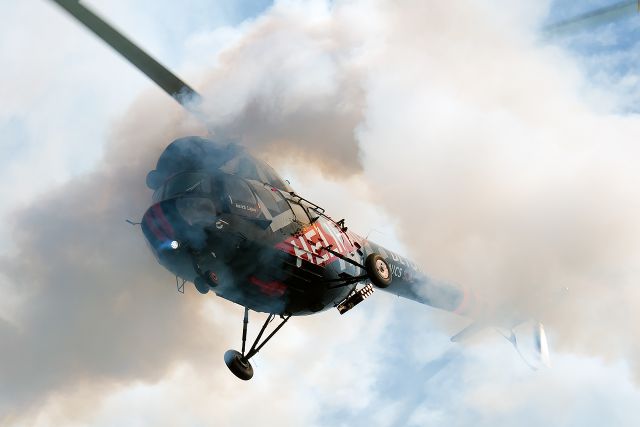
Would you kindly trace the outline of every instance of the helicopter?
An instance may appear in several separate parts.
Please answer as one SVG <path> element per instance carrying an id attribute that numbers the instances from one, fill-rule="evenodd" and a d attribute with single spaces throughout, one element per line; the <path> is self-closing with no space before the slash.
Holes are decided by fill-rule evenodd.
<path id="1" fill-rule="evenodd" d="M 449 311 L 465 312 L 465 293 L 454 286 L 431 281 L 409 260 L 350 231 L 343 220 L 334 221 L 323 208 L 299 195 L 266 164 L 232 143 L 221 143 L 212 139 L 191 136 L 177 139 L 168 146 L 159 158 L 156 168 L 147 174 L 147 185 L 154 190 L 153 203 L 142 217 L 141 225 L 143 233 L 158 262 L 175 275 L 180 288 L 188 280 L 203 294 L 212 293 L 245 307 L 241 351 L 229 350 L 225 355 L 225 361 L 230 370 L 241 379 L 251 379 L 252 369 L 249 361 L 292 316 L 309 315 L 335 307 L 343 315 L 372 294 L 374 287 Z M 253 345 L 245 352 L 249 310 L 269 314 Z M 278 315 L 282 321 L 263 342 L 259 342 L 268 325 Z"/>
<path id="2" fill-rule="evenodd" d="M 266 163 L 250 153 L 237 142 L 212 137 L 186 136 L 171 142 L 161 154 L 154 169 L 147 174 L 146 185 L 153 191 L 152 202 L 139 222 L 127 221 L 140 226 L 146 242 L 158 262 L 175 276 L 178 292 L 184 292 L 185 283 L 190 281 L 201 294 L 211 293 L 244 307 L 241 350 L 228 350 L 224 355 L 224 363 L 234 375 L 243 380 L 252 379 L 254 372 L 250 361 L 293 316 L 309 315 L 333 308 L 344 314 L 366 299 L 377 289 L 460 315 L 477 318 L 482 309 L 483 301 L 468 289 L 430 278 L 414 262 L 355 233 L 348 228 L 344 219 L 335 220 L 321 207 L 299 194 Z M 163 90 L 195 116 L 204 120 L 198 108 L 201 96 L 191 87 L 77 0 L 53 0 L 146 75 Z M 484 315 L 453 337 L 451 341 L 459 341 L 481 329 L 499 323 L 512 331 L 505 337 L 518 349 L 512 328 L 524 320 L 519 316 L 510 315 L 508 319 Z M 250 310 L 268 314 L 252 345 L 246 346 Z M 534 331 L 535 347 L 544 361 L 548 358 L 548 347 L 542 323 L 537 322 Z M 281 321 L 263 340 L 266 331 L 277 316 Z"/>

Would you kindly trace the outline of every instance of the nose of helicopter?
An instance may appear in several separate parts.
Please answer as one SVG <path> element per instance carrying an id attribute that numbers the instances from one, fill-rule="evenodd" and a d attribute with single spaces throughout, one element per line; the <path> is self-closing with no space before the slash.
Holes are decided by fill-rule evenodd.
<path id="1" fill-rule="evenodd" d="M 199 250 L 205 244 L 207 237 L 206 228 L 214 225 L 216 218 L 215 206 L 212 201 L 205 198 L 189 197 L 172 199 L 153 204 L 145 213 L 142 220 L 142 230 L 151 246 L 158 255 L 167 251 L 174 251 L 182 247 L 188 247 Z"/>
<path id="2" fill-rule="evenodd" d="M 174 227 L 175 223 L 169 215 L 169 210 L 170 206 L 166 203 L 156 203 L 147 210 L 142 219 L 142 229 L 145 236 L 153 248 L 159 251 L 165 249 L 170 249 L 172 242 L 177 241 L 176 231 Z"/>

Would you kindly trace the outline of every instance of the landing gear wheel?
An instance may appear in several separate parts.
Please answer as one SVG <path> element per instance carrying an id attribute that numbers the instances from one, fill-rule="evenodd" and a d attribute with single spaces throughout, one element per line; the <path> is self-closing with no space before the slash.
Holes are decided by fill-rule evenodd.
<path id="1" fill-rule="evenodd" d="M 227 350 L 224 355 L 224 359 L 225 363 L 231 372 L 237 377 L 245 381 L 250 380 L 253 375 L 253 370 L 252 366 L 248 360 L 239 352 L 235 350 Z"/>
<path id="2" fill-rule="evenodd" d="M 381 255 L 373 253 L 369 255 L 365 261 L 366 270 L 370 280 L 376 287 L 385 288 L 391 284 L 392 278 L 391 271 L 388 264 Z"/>
<path id="3" fill-rule="evenodd" d="M 271 312 L 264 323 L 253 344 L 245 354 L 246 344 L 246 340 L 249 318 L 249 309 L 245 306 L 244 313 L 242 340 L 242 353 L 235 350 L 228 350 L 224 355 L 224 359 L 225 363 L 232 373 L 239 378 L 246 381 L 252 378 L 253 374 L 253 369 L 249 361 L 249 359 L 259 352 L 262 347 L 279 331 L 290 318 L 291 314 L 279 316 L 283 319 L 276 328 L 260 343 L 260 340 L 268 326 L 277 315 Z"/>
<path id="4" fill-rule="evenodd" d="M 202 294 L 206 294 L 208 293 L 210 289 L 210 285 L 208 284 L 206 280 L 199 276 L 195 278 L 194 283 L 196 289 Z"/>

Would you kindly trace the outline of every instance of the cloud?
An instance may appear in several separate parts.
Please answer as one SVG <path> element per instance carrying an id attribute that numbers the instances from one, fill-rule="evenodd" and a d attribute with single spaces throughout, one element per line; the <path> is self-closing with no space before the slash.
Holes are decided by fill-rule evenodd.
<path id="1" fill-rule="evenodd" d="M 282 156 L 287 162 L 292 157 L 299 161 L 321 167 L 326 174 L 348 176 L 361 170 L 358 147 L 354 132 L 362 117 L 364 99 L 362 73 L 359 61 L 363 54 L 359 49 L 361 41 L 357 28 L 351 30 L 347 21 L 353 17 L 341 7 L 333 7 L 322 1 L 304 3 L 288 2 L 278 3 L 264 16 L 245 28 L 243 36 L 219 56 L 216 68 L 204 78 L 200 85 L 205 101 L 203 106 L 206 116 L 210 118 L 214 132 L 223 137 L 239 137 L 244 144 L 278 161 Z"/>
<path id="2" fill-rule="evenodd" d="M 640 125 L 636 117 L 594 112 L 576 89 L 588 87 L 586 80 L 576 82 L 577 71 L 555 49 L 534 44 L 516 23 L 496 28 L 492 7 L 484 6 L 457 18 L 466 31 L 448 31 L 446 44 L 438 36 L 440 22 L 448 22 L 437 13 L 451 13 L 448 9 L 416 4 L 409 8 L 390 6 L 384 9 L 392 24 L 384 35 L 388 43 L 368 74 L 366 117 L 359 133 L 365 174 L 379 205 L 398 221 L 400 236 L 427 271 L 439 277 L 473 287 L 496 305 L 505 305 L 548 320 L 557 339 L 558 348 L 623 359 L 635 364 L 638 348 L 627 339 L 637 334 L 637 320 L 626 308 L 640 297 L 633 284 L 638 280 L 639 231 L 636 183 L 640 177 L 632 159 L 638 155 L 636 140 Z M 563 297 L 562 288 L 569 287 L 569 294 Z"/>
<path id="3" fill-rule="evenodd" d="M 138 219 L 148 205 L 150 195 L 144 179 L 168 141 L 182 135 L 203 132 L 201 128 L 164 94 L 144 94 L 117 124 L 105 149 L 103 161 L 90 173 L 80 175 L 29 205 L 13 219 L 14 251 L 0 259 L 1 270 L 6 278 L 8 291 L 19 296 L 19 312 L 0 326 L 0 351 L 4 357 L 0 373 L 0 419 L 3 424 L 66 425 L 88 422 L 95 424 L 119 417 L 109 414 L 110 405 L 125 405 L 129 395 L 162 386 L 165 377 L 170 388 L 181 381 L 193 381 L 194 372 L 211 373 L 211 382 L 199 382 L 200 391 L 230 387 L 229 399 L 221 402 L 216 415 L 220 420 L 245 414 L 248 398 L 261 399 L 259 390 L 246 394 L 222 364 L 222 353 L 229 347 L 238 347 L 241 313 L 236 306 L 211 296 L 203 297 L 188 286 L 184 298 L 176 294 L 174 278 L 159 266 L 145 246 L 140 230 L 123 222 L 127 218 Z M 359 336 L 363 341 L 363 351 L 350 345 L 350 357 L 365 359 L 370 350 L 380 345 L 375 337 L 382 333 L 385 315 L 372 322 L 363 315 L 349 321 L 354 328 L 336 337 L 334 332 L 344 320 L 332 312 L 329 320 L 296 319 L 287 341 L 280 337 L 280 345 L 267 354 L 280 363 L 263 374 L 262 393 L 276 381 L 290 390 L 281 393 L 284 402 L 300 401 L 294 417 L 287 402 L 278 409 L 288 425 L 299 425 L 300 420 L 317 413 L 316 407 L 303 402 L 297 395 L 313 386 L 315 395 L 329 402 L 339 395 L 340 402 L 330 404 L 335 408 L 363 407 L 373 384 L 378 357 L 359 365 L 356 371 L 339 350 Z M 311 362 L 294 354 L 300 349 L 320 343 L 332 344 Z M 151 391 L 149 397 L 140 397 L 141 404 L 150 399 L 149 410 L 159 411 Z M 275 407 L 265 403 L 253 422 Z M 306 381 L 298 385 L 295 373 L 307 373 Z M 346 194 L 334 203 L 346 204 L 350 195 Z M 176 416 L 169 412 L 163 419 L 172 420 Z M 327 377 L 327 369 L 340 378 Z M 212 416 L 207 409 L 200 416 Z M 187 371 L 186 377 L 173 377 Z M 258 320 L 254 318 L 252 324 L 255 330 Z M 104 406 L 107 414 L 96 410 Z M 352 395 L 355 386 L 360 392 Z"/>
<path id="4" fill-rule="evenodd" d="M 25 297 L 16 323 L 3 325 L 0 341 L 3 363 L 0 373 L 0 412 L 20 411 L 24 406 L 36 404 L 48 393 L 65 385 L 85 381 L 119 381 L 132 375 L 138 378 L 152 378 L 163 373 L 167 363 L 177 355 L 194 351 L 215 337 L 215 333 L 205 333 L 190 306 L 175 298 L 171 277 L 158 268 L 146 250 L 139 231 L 127 225 L 123 219 L 137 216 L 144 210 L 146 191 L 137 183 L 144 182 L 144 170 L 150 166 L 154 144 L 169 139 L 173 121 L 166 121 L 166 127 L 144 131 L 145 138 L 137 138 L 139 123 L 150 118 L 133 114 L 141 122 L 130 122 L 128 160 L 114 165 L 107 154 L 105 163 L 92 173 L 75 177 L 62 187 L 35 202 L 17 219 L 14 231 L 16 253 L 2 259 L 2 271 L 9 278 L 13 291 Z M 189 325 L 190 334 L 182 333 L 183 325 Z M 173 109 L 167 107 L 165 102 L 165 118 Z"/>

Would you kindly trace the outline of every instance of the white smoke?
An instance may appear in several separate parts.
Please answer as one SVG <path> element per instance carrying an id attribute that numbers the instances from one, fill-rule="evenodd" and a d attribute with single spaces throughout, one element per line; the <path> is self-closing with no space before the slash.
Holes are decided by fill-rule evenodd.
<path id="1" fill-rule="evenodd" d="M 412 258 L 434 277 L 471 286 L 497 304 L 511 306 L 545 320 L 556 353 L 556 371 L 534 376 L 510 357 L 509 344 L 492 340 L 466 350 L 445 350 L 447 333 L 436 326 L 443 318 L 416 304 L 376 295 L 373 303 L 340 319 L 333 312 L 301 319 L 273 340 L 256 363 L 258 373 L 249 392 L 230 377 L 220 359 L 225 348 L 238 344 L 241 310 L 223 301 L 176 297 L 171 281 L 121 220 L 142 213 L 148 199 L 143 176 L 172 137 L 203 132 L 166 100 L 143 96 L 114 131 L 101 166 L 23 211 L 15 223 L 16 256 L 2 259 L 2 268 L 24 300 L 18 322 L 1 324 L 0 335 L 4 365 L 0 370 L 0 410 L 10 415 L 0 421 L 10 425 L 119 424 L 141 404 L 139 424 L 251 424 L 269 417 L 284 425 L 401 424 L 498 425 L 583 424 L 615 412 L 622 425 L 632 422 L 637 389 L 627 378 L 638 375 L 637 316 L 631 308 L 638 302 L 638 172 L 634 164 L 640 125 L 634 116 L 617 116 L 591 104 L 591 87 L 563 52 L 538 44 L 533 29 L 546 10 L 543 3 L 410 2 L 400 5 L 382 2 L 281 1 L 253 22 L 245 24 L 200 83 L 216 131 L 223 136 L 240 136 L 247 145 L 304 182 L 314 180 L 308 195 L 332 212 L 345 212 L 351 229 L 366 234 L 376 221 L 391 221 Z M 557 403 L 575 399 L 599 399 L 600 407 Z M 183 411 L 166 404 L 176 397 Z M 605 397 L 593 390 L 612 389 Z"/>
<path id="2" fill-rule="evenodd" d="M 495 306 L 506 306 L 550 322 L 563 343 L 600 354 L 613 352 L 624 358 L 633 356 L 627 340 L 637 322 L 628 317 L 608 316 L 610 322 L 595 321 L 638 296 L 632 286 L 637 277 L 638 251 L 637 153 L 638 119 L 601 111 L 604 95 L 583 78 L 574 64 L 560 50 L 543 45 L 533 32 L 545 11 L 544 5 L 519 5 L 499 1 L 488 4 L 462 3 L 455 4 L 413 3 L 404 5 L 348 3 L 278 3 L 268 15 L 256 21 L 221 59 L 216 70 L 204 82 L 209 108 L 221 133 L 244 132 L 244 142 L 269 154 L 278 149 L 273 161 L 283 163 L 281 147 L 297 158 L 329 170 L 328 176 L 364 171 L 371 199 L 397 221 L 402 239 L 429 274 L 470 287 Z M 611 330 L 626 330 L 618 339 L 611 337 Z M 589 339 L 580 329 L 590 326 Z M 613 94 L 606 104 L 615 105 Z"/>
<path id="3" fill-rule="evenodd" d="M 535 45 L 515 23 L 496 27 L 491 7 L 474 11 L 473 24 L 458 16 L 466 31 L 449 33 L 446 45 L 437 36 L 439 22 L 446 21 L 433 12 L 433 7 L 386 8 L 390 21 L 402 22 L 402 26 L 391 27 L 386 35 L 388 44 L 370 73 L 365 124 L 359 134 L 367 179 L 376 188 L 377 202 L 400 221 L 402 238 L 432 274 L 471 286 L 495 304 L 509 306 L 548 320 L 560 350 L 568 348 L 602 356 L 624 358 L 635 365 L 639 347 L 628 338 L 637 335 L 637 320 L 626 308 L 640 301 L 640 294 L 634 285 L 639 280 L 640 236 L 638 189 L 639 171 L 635 164 L 640 123 L 636 117 L 595 112 L 576 87 L 588 90 L 588 81 L 576 81 L 576 71 L 553 49 Z M 434 30 L 415 36 L 424 27 Z"/>

